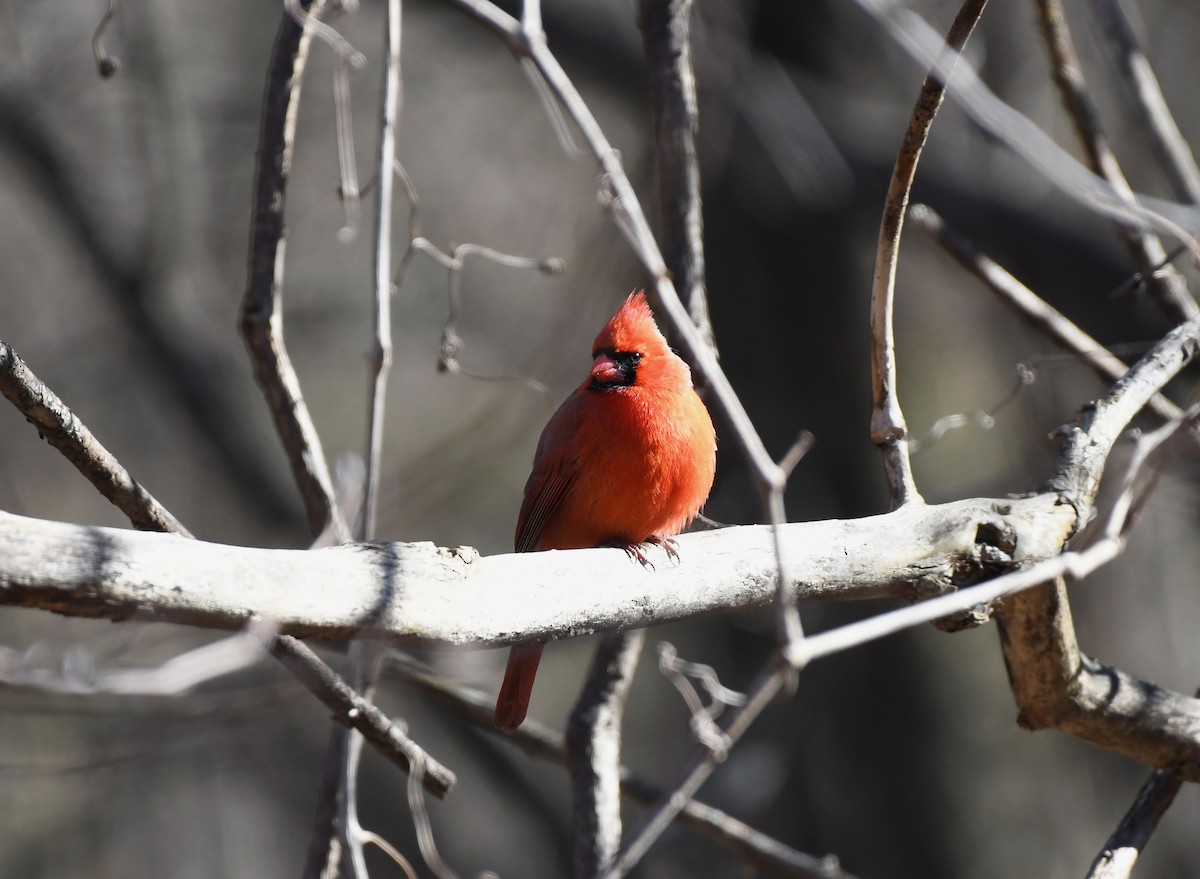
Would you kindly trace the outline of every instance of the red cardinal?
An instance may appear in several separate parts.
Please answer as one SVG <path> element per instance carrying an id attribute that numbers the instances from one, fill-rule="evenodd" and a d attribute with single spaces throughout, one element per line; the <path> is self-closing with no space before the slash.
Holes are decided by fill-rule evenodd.
<path id="1" fill-rule="evenodd" d="M 619 545 L 645 565 L 641 544 L 661 545 L 673 559 L 678 557 L 671 539 L 689 525 L 705 502 L 714 478 L 716 441 L 711 416 L 693 388 L 689 367 L 672 352 L 656 325 L 643 292 L 632 293 L 595 339 L 591 374 L 551 417 L 539 440 L 517 524 L 514 547 L 520 552 Z M 512 733 L 525 718 L 543 643 L 513 646 L 495 710 L 494 725 Z"/>

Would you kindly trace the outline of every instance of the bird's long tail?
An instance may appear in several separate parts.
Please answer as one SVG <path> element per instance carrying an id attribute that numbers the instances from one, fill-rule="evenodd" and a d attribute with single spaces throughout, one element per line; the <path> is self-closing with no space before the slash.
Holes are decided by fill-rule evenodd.
<path id="1" fill-rule="evenodd" d="M 518 644 L 511 649 L 505 674 L 500 690 L 494 715 L 494 725 L 505 732 L 512 733 L 518 728 L 525 718 L 530 701 L 531 693 L 544 645 L 540 643 Z"/>

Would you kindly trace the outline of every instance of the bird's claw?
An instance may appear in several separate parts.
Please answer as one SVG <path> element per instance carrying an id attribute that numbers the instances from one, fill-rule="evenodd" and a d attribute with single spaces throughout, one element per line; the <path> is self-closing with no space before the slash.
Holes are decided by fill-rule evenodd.
<path id="1" fill-rule="evenodd" d="M 646 555 L 644 548 L 648 546 L 657 546 L 663 549 L 673 565 L 678 565 L 680 558 L 677 545 L 673 538 L 663 538 L 652 536 L 639 543 L 617 542 L 615 545 L 624 550 L 631 559 L 635 560 L 645 568 L 652 571 L 656 569 L 654 565 Z"/>
<path id="2" fill-rule="evenodd" d="M 645 541 L 645 543 L 661 547 L 674 565 L 679 565 L 680 557 L 676 541 L 671 537 L 661 538 L 652 536 Z"/>
<path id="3" fill-rule="evenodd" d="M 645 544 L 629 543 L 618 544 L 627 554 L 630 558 L 638 561 L 642 567 L 652 571 L 655 571 L 655 566 L 644 553 L 643 548 Z"/>

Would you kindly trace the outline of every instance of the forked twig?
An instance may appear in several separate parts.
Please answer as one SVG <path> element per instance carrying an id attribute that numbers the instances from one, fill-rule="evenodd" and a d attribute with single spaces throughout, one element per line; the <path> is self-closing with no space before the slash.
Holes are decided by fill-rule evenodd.
<path id="1" fill-rule="evenodd" d="M 796 879 L 854 879 L 841 870 L 835 857 L 817 858 L 795 850 L 757 831 L 725 813 L 697 800 L 686 803 L 676 822 L 740 855 L 749 867 Z M 392 651 L 391 666 L 397 670 L 405 684 L 431 697 L 490 733 L 500 735 L 493 725 L 494 697 L 469 687 L 444 679 L 407 654 Z M 529 718 L 514 734 L 504 734 L 505 741 L 514 743 L 533 756 L 561 764 L 566 764 L 567 757 L 563 734 Z M 620 771 L 620 790 L 622 797 L 648 805 L 661 798 L 664 792 L 623 766 Z"/>

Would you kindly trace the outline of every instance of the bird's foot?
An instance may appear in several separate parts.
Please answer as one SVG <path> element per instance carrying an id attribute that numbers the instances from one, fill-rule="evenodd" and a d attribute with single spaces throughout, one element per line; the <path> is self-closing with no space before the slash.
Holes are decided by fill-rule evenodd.
<path id="1" fill-rule="evenodd" d="M 644 543 L 654 545 L 661 547 L 667 555 L 673 565 L 678 565 L 680 558 L 677 543 L 673 538 L 667 537 L 650 536 Z"/>
<path id="2" fill-rule="evenodd" d="M 653 571 L 655 570 L 655 566 L 646 555 L 643 548 L 647 543 L 636 543 L 615 541 L 613 545 L 623 550 L 630 558 L 639 562 L 643 568 Z"/>
<path id="3" fill-rule="evenodd" d="M 623 549 L 631 559 L 635 560 L 645 568 L 652 571 L 656 569 L 654 565 L 646 555 L 645 548 L 649 546 L 657 546 L 663 549 L 673 564 L 678 564 L 680 558 L 676 542 L 670 538 L 661 538 L 654 535 L 639 543 L 616 541 L 611 542 L 613 546 Z"/>

